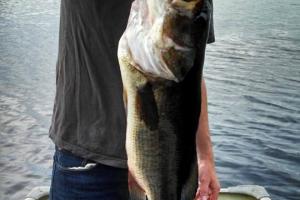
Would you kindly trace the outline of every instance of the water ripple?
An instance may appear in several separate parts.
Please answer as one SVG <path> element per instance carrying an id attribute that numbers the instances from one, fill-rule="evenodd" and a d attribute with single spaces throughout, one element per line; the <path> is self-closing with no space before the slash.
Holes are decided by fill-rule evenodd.
<path id="1" fill-rule="evenodd" d="M 204 70 L 204 76 L 207 82 L 209 118 L 218 175 L 223 187 L 244 184 L 255 184 L 264 186 L 274 199 L 298 200 L 300 193 L 300 149 L 300 41 L 299 12 L 300 4 L 298 0 L 288 0 L 283 3 L 270 0 L 258 1 L 233 0 L 228 1 L 214 0 L 216 43 L 208 45 Z M 55 66 L 57 55 L 59 1 L 45 0 L 0 0 L 0 140 L 0 189 L 4 199 L 21 199 L 34 186 L 49 185 L 54 147 L 48 136 L 55 90 Z"/>

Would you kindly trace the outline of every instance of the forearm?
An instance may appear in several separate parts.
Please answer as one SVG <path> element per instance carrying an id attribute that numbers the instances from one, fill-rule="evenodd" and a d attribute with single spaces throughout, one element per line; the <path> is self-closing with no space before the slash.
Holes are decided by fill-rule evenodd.
<path id="1" fill-rule="evenodd" d="M 206 160 L 212 162 L 210 163 L 214 164 L 213 152 L 212 147 L 210 136 L 209 127 L 208 116 L 207 95 L 206 85 L 205 82 L 204 78 L 202 79 L 201 88 L 202 92 L 201 93 L 201 112 L 198 124 L 198 127 L 196 137 L 197 154 L 198 162 L 202 160 Z"/>

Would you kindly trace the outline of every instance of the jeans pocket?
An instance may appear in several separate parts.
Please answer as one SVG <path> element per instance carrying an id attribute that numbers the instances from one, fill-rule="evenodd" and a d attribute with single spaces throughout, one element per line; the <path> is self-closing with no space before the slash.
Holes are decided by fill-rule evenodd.
<path id="1" fill-rule="evenodd" d="M 54 157 L 54 161 L 58 169 L 59 170 L 71 172 L 82 172 L 89 171 L 95 168 L 95 167 L 99 164 L 91 160 L 77 156 L 66 150 L 56 148 Z"/>

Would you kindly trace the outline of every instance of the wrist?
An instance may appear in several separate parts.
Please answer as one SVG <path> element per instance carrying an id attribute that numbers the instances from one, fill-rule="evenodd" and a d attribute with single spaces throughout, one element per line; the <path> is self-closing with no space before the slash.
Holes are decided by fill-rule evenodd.
<path id="1" fill-rule="evenodd" d="M 206 140 L 206 142 L 199 142 L 199 139 L 197 142 L 197 157 L 198 161 L 209 162 L 213 162 L 214 160 L 213 151 L 211 145 L 210 140 Z"/>
<path id="2" fill-rule="evenodd" d="M 208 164 L 214 166 L 214 158 L 212 152 L 208 153 L 198 153 L 197 160 L 199 165 L 202 164 Z"/>
<path id="3" fill-rule="evenodd" d="M 198 164 L 207 164 L 215 166 L 214 165 L 214 160 L 211 158 L 202 158 L 198 159 Z"/>

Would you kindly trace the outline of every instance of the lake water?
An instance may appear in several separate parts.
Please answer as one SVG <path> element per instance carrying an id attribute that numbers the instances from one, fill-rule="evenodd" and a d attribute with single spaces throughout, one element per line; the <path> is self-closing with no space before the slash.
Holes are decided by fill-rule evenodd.
<path id="1" fill-rule="evenodd" d="M 204 75 L 207 83 L 208 93 L 210 127 L 214 148 L 217 171 L 222 187 L 244 184 L 254 184 L 264 186 L 274 199 L 299 200 L 300 196 L 300 13 L 300 0 L 263 0 L 259 1 L 239 0 L 215 0 L 215 21 L 216 43 L 208 46 Z M 55 91 L 55 66 L 57 54 L 59 15 L 59 0 L 0 0 L 0 199 L 20 200 L 32 187 L 50 184 L 53 151 L 54 147 L 48 135 Z"/>

